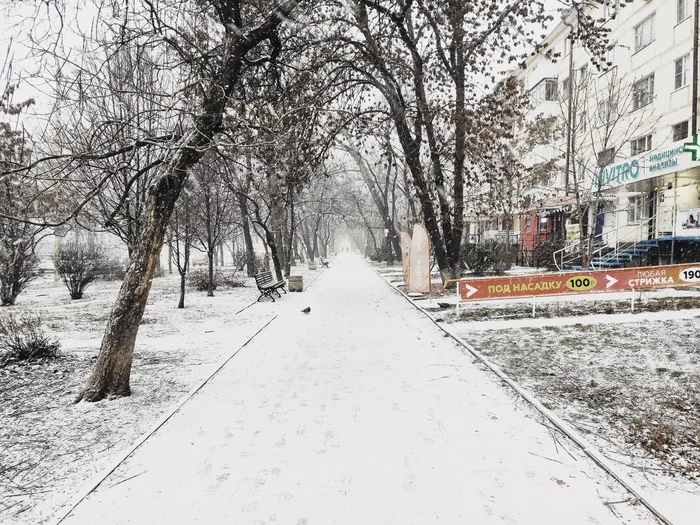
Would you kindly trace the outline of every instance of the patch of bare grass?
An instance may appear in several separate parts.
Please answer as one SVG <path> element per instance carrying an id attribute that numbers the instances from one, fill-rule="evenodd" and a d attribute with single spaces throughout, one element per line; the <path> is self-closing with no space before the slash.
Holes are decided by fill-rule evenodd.
<path id="1" fill-rule="evenodd" d="M 657 468 L 674 475 L 700 480 L 700 366 L 697 339 L 699 324 L 697 318 L 649 322 L 644 325 L 633 323 L 609 325 L 572 325 L 560 327 L 527 328 L 469 332 L 465 337 L 518 382 L 534 392 L 543 403 L 564 418 L 575 422 L 583 432 L 595 434 L 619 452 L 658 463 Z"/>

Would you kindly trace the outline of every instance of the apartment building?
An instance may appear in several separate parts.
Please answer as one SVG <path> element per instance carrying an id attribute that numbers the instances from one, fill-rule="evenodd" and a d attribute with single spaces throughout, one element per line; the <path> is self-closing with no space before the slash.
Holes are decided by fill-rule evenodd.
<path id="1" fill-rule="evenodd" d="M 692 111 L 693 3 L 689 0 L 635 0 L 622 9 L 613 1 L 591 13 L 594 18 L 605 19 L 612 48 L 597 64 L 581 42 L 571 43 L 569 36 L 573 19 L 563 19 L 544 41 L 559 56 L 554 61 L 541 54 L 531 57 L 516 75 L 530 93 L 531 107 L 529 118 L 556 117 L 559 133 L 554 143 L 534 149 L 525 161 L 531 165 L 555 158 L 559 169 L 550 177 L 530 186 L 523 196 L 524 207 L 514 230 L 519 230 L 522 256 L 531 263 L 537 246 L 554 239 L 570 243 L 560 256 L 575 259 L 582 220 L 585 232 L 594 236 L 598 267 L 615 267 L 625 263 L 652 264 L 681 261 L 695 256 L 695 244 L 700 242 L 700 163 L 686 145 L 693 142 L 690 132 Z"/>

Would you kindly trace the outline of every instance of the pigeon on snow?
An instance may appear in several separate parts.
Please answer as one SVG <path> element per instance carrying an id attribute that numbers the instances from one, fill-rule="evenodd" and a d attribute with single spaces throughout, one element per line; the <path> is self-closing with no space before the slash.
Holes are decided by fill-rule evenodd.
<path id="1" fill-rule="evenodd" d="M 306 314 L 310 313 L 311 309 L 310 307 L 307 307 L 303 309 L 302 312 Z"/>

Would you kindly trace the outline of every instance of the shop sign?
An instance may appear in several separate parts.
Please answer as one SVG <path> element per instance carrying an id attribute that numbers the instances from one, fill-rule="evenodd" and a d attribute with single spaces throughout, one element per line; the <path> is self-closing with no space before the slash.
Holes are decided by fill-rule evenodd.
<path id="1" fill-rule="evenodd" d="M 692 156 L 692 161 L 698 161 L 698 157 L 700 153 L 700 144 L 698 141 L 699 135 L 695 134 L 693 137 L 693 141 L 689 143 L 684 143 L 683 145 L 684 151 L 690 152 Z"/>
<path id="2" fill-rule="evenodd" d="M 659 288 L 691 285 L 700 282 L 700 263 L 689 264 L 604 270 L 584 272 L 565 272 L 506 277 L 458 279 L 460 301 L 492 300 L 535 297 L 553 295 L 568 295 L 654 289 Z"/>
<path id="3" fill-rule="evenodd" d="M 685 143 L 681 141 L 674 143 L 667 148 L 648 153 L 601 169 L 597 176 L 596 186 L 602 189 L 616 187 L 633 182 L 647 179 L 692 168 L 700 165 L 697 155 L 700 149 L 696 139 L 693 143 Z"/>

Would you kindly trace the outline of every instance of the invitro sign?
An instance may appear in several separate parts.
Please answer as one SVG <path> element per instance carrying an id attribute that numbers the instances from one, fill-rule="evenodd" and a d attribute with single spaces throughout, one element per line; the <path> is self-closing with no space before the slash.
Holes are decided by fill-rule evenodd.
<path id="1" fill-rule="evenodd" d="M 601 190 L 620 186 L 633 182 L 643 180 L 700 166 L 700 160 L 695 160 L 690 149 L 686 149 L 686 143 L 682 141 L 671 144 L 668 148 L 646 153 L 619 163 L 610 165 L 599 171 L 596 184 Z"/>

